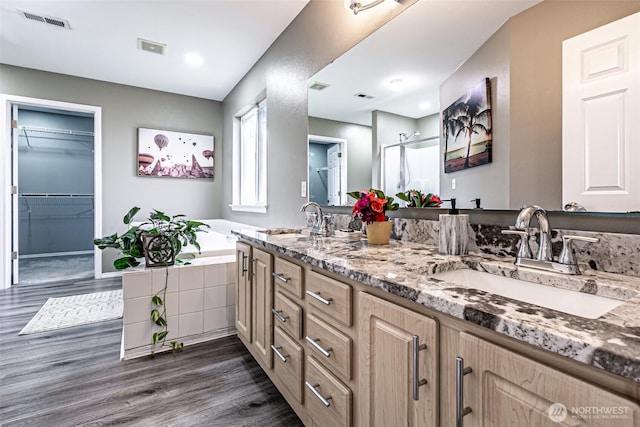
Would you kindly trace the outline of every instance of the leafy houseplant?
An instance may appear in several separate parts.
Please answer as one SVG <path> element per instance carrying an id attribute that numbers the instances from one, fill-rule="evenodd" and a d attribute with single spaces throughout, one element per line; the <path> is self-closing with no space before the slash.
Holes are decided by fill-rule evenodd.
<path id="1" fill-rule="evenodd" d="M 403 192 L 405 193 L 397 193 L 396 197 L 406 202 L 407 202 L 407 207 L 440 207 L 442 203 L 440 197 L 432 193 L 429 193 L 425 195 L 418 190 L 413 189 Z"/>
<path id="2" fill-rule="evenodd" d="M 154 209 L 149 215 L 147 220 L 138 225 L 132 225 L 133 218 L 139 211 L 140 207 L 133 207 L 123 218 L 124 224 L 128 226 L 127 231 L 119 235 L 117 233 L 94 240 L 94 244 L 100 249 L 112 248 L 119 250 L 122 256 L 114 261 L 113 265 L 118 270 L 122 270 L 140 265 L 139 259 L 145 257 L 148 265 L 150 260 L 154 261 L 154 265 L 161 265 L 166 267 L 165 286 L 154 295 L 151 300 L 153 305 L 150 317 L 153 323 L 161 328 L 159 332 L 154 332 L 152 338 L 154 345 L 160 344 L 160 348 L 167 345 L 174 350 L 183 348 L 183 343 L 175 341 L 165 344 L 168 330 L 165 302 L 168 282 L 168 266 L 175 262 L 182 263 L 183 261 L 176 257 L 185 245 L 190 244 L 200 251 L 200 246 L 197 240 L 197 232 L 205 231 L 200 227 L 210 227 L 202 222 L 187 220 L 184 215 L 169 216 L 162 212 Z"/>

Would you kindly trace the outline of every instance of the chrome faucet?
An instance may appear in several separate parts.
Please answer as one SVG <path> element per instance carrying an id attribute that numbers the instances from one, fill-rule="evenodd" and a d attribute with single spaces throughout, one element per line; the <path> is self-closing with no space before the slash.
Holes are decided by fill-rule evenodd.
<path id="1" fill-rule="evenodd" d="M 527 238 L 530 233 L 530 222 L 533 215 L 535 215 L 538 221 L 540 230 L 539 245 L 536 259 L 543 261 L 553 261 L 552 251 L 550 227 L 546 211 L 542 207 L 535 205 L 523 207 L 517 217 L 515 226 L 515 228 L 527 232 Z"/>
<path id="2" fill-rule="evenodd" d="M 332 233 L 329 228 L 330 224 L 331 226 L 332 218 L 330 214 L 323 214 L 321 207 L 315 202 L 306 202 L 301 208 L 301 212 L 305 212 L 308 207 L 314 207 L 316 210 L 316 217 L 314 221 L 311 229 L 311 233 L 319 235 L 328 236 Z"/>
<path id="3" fill-rule="evenodd" d="M 519 267 L 525 267 L 567 274 L 581 274 L 579 268 L 571 243 L 576 240 L 588 242 L 596 242 L 600 239 L 581 236 L 563 236 L 563 247 L 557 263 L 553 259 L 551 240 L 551 230 L 546 211 L 539 206 L 531 205 L 522 208 L 517 217 L 514 229 L 502 230 L 502 234 L 512 234 L 520 236 L 520 244 L 516 258 L 515 265 Z M 535 215 L 539 224 L 540 234 L 538 251 L 535 260 L 529 246 L 530 226 L 530 222 L 533 215 Z"/>

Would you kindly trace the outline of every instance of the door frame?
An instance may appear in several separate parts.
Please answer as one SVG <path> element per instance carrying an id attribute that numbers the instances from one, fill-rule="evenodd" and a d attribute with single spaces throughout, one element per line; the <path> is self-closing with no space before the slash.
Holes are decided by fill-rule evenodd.
<path id="1" fill-rule="evenodd" d="M 307 144 L 307 172 L 309 167 L 309 151 L 308 147 L 311 142 L 322 144 L 336 144 L 340 145 L 341 158 L 340 167 L 341 165 L 340 203 L 342 206 L 347 200 L 347 178 L 348 174 L 347 140 L 343 138 L 330 137 L 317 135 L 309 134 Z M 309 176 L 307 176 L 307 196 L 308 194 L 308 188 Z"/>
<path id="2" fill-rule="evenodd" d="M 17 194 L 13 195 L 11 190 L 12 182 L 11 120 L 12 105 L 27 106 L 34 106 L 67 111 L 93 114 L 94 124 L 94 237 L 102 236 L 102 130 L 101 107 L 5 94 L 0 94 L 0 155 L 2 170 L 0 177 L 0 243 L 2 247 L 0 259 L 0 289 L 8 289 L 12 284 L 12 201 L 17 202 Z M 98 249 L 94 246 L 94 278 L 102 278 L 102 257 Z"/>

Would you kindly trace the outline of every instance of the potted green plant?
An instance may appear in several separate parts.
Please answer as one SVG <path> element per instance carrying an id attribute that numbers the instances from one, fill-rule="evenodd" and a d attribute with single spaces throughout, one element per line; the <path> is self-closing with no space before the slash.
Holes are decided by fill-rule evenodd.
<path id="1" fill-rule="evenodd" d="M 210 227 L 202 222 L 189 220 L 182 214 L 171 216 L 154 209 L 146 220 L 137 225 L 132 225 L 134 216 L 139 212 L 140 207 L 134 207 L 123 217 L 123 222 L 128 228 L 123 234 L 116 233 L 101 238 L 95 239 L 93 243 L 101 250 L 108 248 L 119 250 L 122 256 L 114 261 L 113 265 L 118 270 L 122 270 L 140 265 L 140 259 L 145 258 L 147 266 L 164 266 L 167 270 L 164 287 L 152 296 L 151 321 L 162 329 L 153 333 L 152 338 L 153 344 L 163 347 L 168 344 L 174 351 L 183 348 L 182 342 L 173 341 L 167 344 L 168 327 L 165 303 L 168 280 L 168 267 L 176 262 L 189 264 L 177 257 L 186 245 L 191 244 L 200 252 L 200 246 L 197 239 L 197 233 L 204 231 L 201 227 Z"/>

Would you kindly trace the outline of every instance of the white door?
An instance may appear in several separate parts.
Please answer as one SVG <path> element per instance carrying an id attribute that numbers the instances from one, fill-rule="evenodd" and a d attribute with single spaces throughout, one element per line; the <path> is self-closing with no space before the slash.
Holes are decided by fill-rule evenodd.
<path id="1" fill-rule="evenodd" d="M 333 144 L 327 151 L 328 179 L 328 201 L 329 205 L 340 206 L 341 204 L 341 159 L 340 144 Z"/>
<path id="2" fill-rule="evenodd" d="M 609 211 L 620 212 L 640 210 L 640 169 L 637 164 L 640 157 L 640 129 L 637 124 L 640 113 L 640 12 L 564 41 L 563 46 L 563 204 L 576 201 L 590 211 Z"/>
<path id="3" fill-rule="evenodd" d="M 19 204 L 20 202 L 18 192 L 18 146 L 19 140 L 18 117 L 18 105 L 13 104 L 11 108 L 11 150 L 12 156 L 11 179 L 11 206 L 12 214 L 11 231 L 12 237 L 11 242 L 11 285 L 18 284 L 19 276 L 19 235 L 18 231 L 19 223 Z"/>

